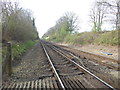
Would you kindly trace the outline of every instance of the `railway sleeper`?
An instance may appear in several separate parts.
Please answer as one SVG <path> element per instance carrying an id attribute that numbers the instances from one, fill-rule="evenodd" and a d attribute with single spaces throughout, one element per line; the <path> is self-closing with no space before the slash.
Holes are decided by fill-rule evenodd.
<path id="1" fill-rule="evenodd" d="M 32 90 L 47 89 L 61 89 L 61 87 L 57 79 L 53 77 L 47 77 L 45 78 L 32 81 L 24 82 L 17 83 L 13 83 L 7 86 L 3 86 L 2 90 L 22 90 L 20 89 L 24 90 L 29 89 L 27 90 Z M 60 76 L 63 83 L 65 87 L 65 89 L 71 90 L 76 89 L 80 89 L 80 90 L 84 89 L 85 90 L 91 88 L 107 88 L 107 87 L 101 84 L 92 78 L 89 78 L 89 79 L 80 75 L 76 75 L 72 76 L 73 75 L 69 76 L 71 75 L 66 76 L 66 75 L 64 76 Z"/>

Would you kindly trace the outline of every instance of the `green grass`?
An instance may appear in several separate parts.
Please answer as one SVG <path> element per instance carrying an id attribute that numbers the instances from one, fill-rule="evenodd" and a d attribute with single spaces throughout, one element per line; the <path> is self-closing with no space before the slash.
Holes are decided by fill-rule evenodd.
<path id="1" fill-rule="evenodd" d="M 12 59 L 19 58 L 20 58 L 23 53 L 24 53 L 29 49 L 35 45 L 38 41 L 26 41 L 28 42 L 20 43 L 16 43 L 12 44 Z M 3 47 L 5 48 L 2 48 L 2 60 L 4 60 L 7 54 L 7 47 Z M 0 62 L 1 62 L 1 61 L 0 60 Z"/>
<path id="2" fill-rule="evenodd" d="M 34 45 L 35 45 L 36 41 L 27 41 L 29 42 L 15 44 L 12 45 L 12 53 L 13 57 L 12 55 L 13 59 L 15 58 L 18 58 L 30 48 Z"/>

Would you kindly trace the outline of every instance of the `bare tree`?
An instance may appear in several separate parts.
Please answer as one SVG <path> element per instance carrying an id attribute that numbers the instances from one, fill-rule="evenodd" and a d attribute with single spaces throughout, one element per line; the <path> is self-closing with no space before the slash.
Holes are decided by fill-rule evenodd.
<path id="1" fill-rule="evenodd" d="M 78 30 L 80 28 L 78 27 L 79 21 L 78 16 L 74 13 L 70 12 L 66 12 L 63 16 L 58 19 L 55 26 L 57 28 L 55 29 L 61 30 L 62 26 L 66 27 L 66 30 L 70 33 L 72 33 Z"/>
<path id="2" fill-rule="evenodd" d="M 66 18 L 67 26 L 68 24 L 68 29 L 71 33 L 72 32 L 78 31 L 79 28 L 78 23 L 79 25 L 79 20 L 78 16 L 74 13 L 70 12 L 66 12 L 64 16 Z"/>
<path id="3" fill-rule="evenodd" d="M 101 26 L 102 28 L 103 21 L 106 16 L 106 13 L 107 7 L 103 5 L 96 2 L 95 3 L 90 12 L 90 17 L 91 21 L 93 24 L 93 31 L 97 32 L 101 31 Z"/>
<path id="4" fill-rule="evenodd" d="M 110 11 L 109 15 L 110 14 L 114 15 L 115 18 L 112 19 L 111 17 L 112 20 L 110 21 L 114 21 L 116 26 L 116 29 L 120 29 L 120 0 L 108 0 L 106 1 L 99 1 L 98 3 L 102 5 L 107 6 L 109 9 L 109 13 Z M 111 13 L 111 12 L 112 12 L 113 13 Z"/>
<path id="5" fill-rule="evenodd" d="M 117 16 L 117 26 L 116 24 L 117 29 L 120 29 L 120 1 L 118 1 L 117 6 L 118 10 L 117 8 L 118 11 Z"/>

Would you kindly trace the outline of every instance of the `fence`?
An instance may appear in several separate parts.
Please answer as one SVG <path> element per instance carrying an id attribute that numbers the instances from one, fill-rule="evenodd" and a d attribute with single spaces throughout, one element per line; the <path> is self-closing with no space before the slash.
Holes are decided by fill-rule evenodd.
<path id="1" fill-rule="evenodd" d="M 2 73 L 8 75 L 9 77 L 12 73 L 12 63 L 11 65 L 12 57 L 12 45 L 9 41 L 6 45 L 7 47 L 7 54 L 5 60 L 3 60 L 2 65 Z"/>

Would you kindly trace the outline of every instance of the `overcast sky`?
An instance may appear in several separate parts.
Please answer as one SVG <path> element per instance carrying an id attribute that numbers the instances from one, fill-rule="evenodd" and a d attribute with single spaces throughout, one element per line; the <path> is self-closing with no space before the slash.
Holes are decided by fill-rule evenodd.
<path id="1" fill-rule="evenodd" d="M 39 33 L 39 36 L 42 37 L 42 36 L 50 27 L 54 26 L 56 22 L 65 12 L 70 12 L 68 11 L 76 13 L 77 17 L 78 15 L 80 20 L 80 25 L 81 29 L 78 31 L 82 32 L 85 31 L 89 31 L 90 29 L 89 27 L 88 29 L 89 23 L 88 24 L 89 20 L 89 14 L 90 8 L 94 0 L 17 0 L 19 1 L 21 6 L 26 9 L 27 7 L 27 9 L 31 9 L 33 11 L 35 19 L 36 19 L 36 26 Z"/>

